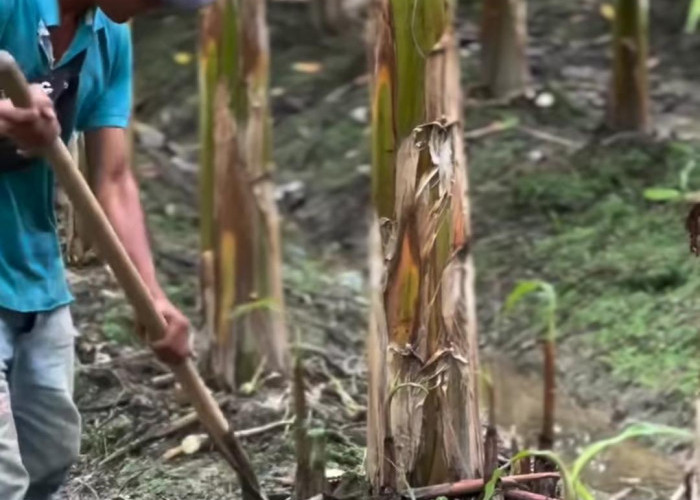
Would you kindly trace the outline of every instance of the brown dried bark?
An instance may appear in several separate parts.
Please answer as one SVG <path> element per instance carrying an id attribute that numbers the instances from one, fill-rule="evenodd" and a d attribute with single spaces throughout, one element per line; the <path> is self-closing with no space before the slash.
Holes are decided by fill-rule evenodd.
<path id="1" fill-rule="evenodd" d="M 527 57 L 527 5 L 526 0 L 484 0 L 481 31 L 482 53 L 482 62 L 484 81 L 491 94 L 497 98 L 506 98 L 522 94 L 526 91 L 530 81 L 530 72 Z"/>
<path id="2" fill-rule="evenodd" d="M 464 153 L 459 59 L 453 26 L 454 3 L 441 0 L 381 0 L 374 19 L 375 39 L 372 91 L 373 131 L 373 195 L 376 214 L 371 236 L 371 319 L 368 346 L 370 384 L 367 464 L 370 481 L 375 491 L 421 486 L 481 476 L 483 469 L 483 447 L 477 397 L 478 357 L 466 159 Z"/>

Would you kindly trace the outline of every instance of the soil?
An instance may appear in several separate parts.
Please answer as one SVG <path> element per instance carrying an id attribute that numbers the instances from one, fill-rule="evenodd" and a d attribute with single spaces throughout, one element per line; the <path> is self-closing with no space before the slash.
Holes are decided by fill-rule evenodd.
<path id="1" fill-rule="evenodd" d="M 610 64 L 610 25 L 600 14 L 600 1 L 530 0 L 530 53 L 536 96 L 549 93 L 554 104 L 542 108 L 533 98 L 501 103 L 485 100 L 479 85 L 478 12 L 465 7 L 459 15 L 468 129 L 474 131 L 500 120 L 519 125 L 469 141 L 480 325 L 485 366 L 493 366 L 499 424 L 518 435 L 523 445 L 533 444 L 539 424 L 541 395 L 539 338 L 542 328 L 539 303 L 531 300 L 511 314 L 503 314 L 503 303 L 519 279 L 543 279 L 555 285 L 558 301 L 559 448 L 571 460 L 586 443 L 611 435 L 638 419 L 689 428 L 698 369 L 697 318 L 700 307 L 700 273 L 689 253 L 683 225 L 685 206 L 647 202 L 642 193 L 649 187 L 679 187 L 681 171 L 688 171 L 687 190 L 700 185 L 700 169 L 693 170 L 700 146 L 700 98 L 697 59 L 700 37 L 681 34 L 686 6 L 670 0 L 652 2 L 652 88 L 655 130 L 653 137 L 609 136 L 601 130 Z M 366 324 L 365 247 L 369 201 L 368 102 L 364 46 L 359 25 L 334 38 L 322 38 L 313 30 L 303 3 L 270 2 L 273 67 L 272 83 L 277 179 L 284 218 L 285 282 L 290 330 L 311 348 L 303 349 L 314 426 L 327 432 L 329 469 L 343 472 L 337 496 L 360 498 L 365 491 L 362 481 L 365 391 L 364 338 Z M 190 434 L 201 432 L 194 426 L 146 444 L 110 464 L 101 463 L 109 454 L 187 413 L 174 387 L 153 382 L 164 368 L 136 354 L 143 348 L 130 340 L 131 314 L 108 271 L 94 261 L 71 269 L 70 278 L 77 297 L 75 315 L 81 333 L 76 397 L 85 418 L 83 457 L 65 493 L 65 498 L 127 500 L 239 498 L 235 477 L 211 449 L 165 461 L 161 455 Z M 192 17 L 152 16 L 135 22 L 137 119 L 149 125 L 139 130 L 136 160 L 159 269 L 170 294 L 198 324 L 196 175 L 197 133 L 196 64 L 187 57 L 195 50 L 196 24 Z M 627 498 L 665 498 L 680 481 L 686 446 L 659 440 L 626 445 L 593 464 L 589 478 L 597 489 L 611 494 L 629 487 Z M 267 491 L 282 499 L 289 493 L 294 471 L 294 434 L 288 426 L 243 441 Z M 247 429 L 290 417 L 289 390 L 262 383 L 247 393 L 223 399 L 235 429 Z M 300 62 L 320 63 L 318 71 L 302 72 L 293 65 Z"/>

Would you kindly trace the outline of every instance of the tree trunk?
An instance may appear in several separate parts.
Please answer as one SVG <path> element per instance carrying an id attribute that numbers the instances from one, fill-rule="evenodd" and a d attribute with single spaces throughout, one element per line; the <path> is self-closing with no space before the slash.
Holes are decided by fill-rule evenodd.
<path id="1" fill-rule="evenodd" d="M 483 448 L 477 396 L 478 356 L 466 159 L 464 152 L 459 56 L 453 27 L 455 0 L 382 0 L 375 12 L 375 50 L 372 87 L 372 129 L 374 222 L 370 240 L 371 318 L 368 341 L 369 373 L 368 472 L 373 491 L 402 489 L 482 476 Z"/>
<path id="2" fill-rule="evenodd" d="M 348 17 L 345 11 L 344 0 L 310 0 L 309 5 L 313 22 L 316 29 L 322 33 L 334 35 L 340 34 L 347 26 Z"/>
<path id="3" fill-rule="evenodd" d="M 647 58 L 648 54 L 648 0 L 618 0 L 615 14 L 613 48 L 614 55 L 613 70 L 608 113 L 608 126 L 615 131 L 635 131 L 644 133 L 649 131 L 650 121 L 648 78 Z"/>
<path id="4" fill-rule="evenodd" d="M 203 298 L 205 317 L 213 318 L 207 360 L 210 372 L 220 385 L 233 389 L 252 378 L 258 366 L 264 362 L 269 370 L 287 374 L 288 368 L 288 347 L 285 323 L 278 213 L 274 198 L 271 154 L 271 127 L 268 96 L 269 52 L 265 2 L 256 0 L 218 0 L 203 14 L 202 25 L 200 83 L 202 95 L 201 113 L 202 143 L 200 193 L 203 262 L 213 269 L 213 279 L 208 288 L 204 286 Z"/>
<path id="5" fill-rule="evenodd" d="M 297 358 L 294 368 L 293 393 L 295 412 L 295 433 L 297 466 L 295 477 L 295 491 L 294 498 L 298 500 L 306 500 L 321 495 L 325 492 L 325 436 L 323 431 L 310 432 L 309 427 L 309 413 L 306 398 L 306 388 L 304 370 L 301 360 Z"/>
<path id="6" fill-rule="evenodd" d="M 482 46 L 482 61 L 485 84 L 493 97 L 504 98 L 524 94 L 530 82 L 530 73 L 527 56 L 527 7 L 526 0 L 484 0 L 481 32 Z"/>

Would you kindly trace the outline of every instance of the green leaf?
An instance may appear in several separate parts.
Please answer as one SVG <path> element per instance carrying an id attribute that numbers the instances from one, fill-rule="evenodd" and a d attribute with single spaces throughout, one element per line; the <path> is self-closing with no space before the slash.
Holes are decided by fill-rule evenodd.
<path id="1" fill-rule="evenodd" d="M 556 323 L 557 295 L 554 286 L 544 281 L 538 280 L 520 282 L 507 298 L 505 305 L 505 311 L 507 315 L 513 308 L 525 298 L 531 294 L 536 293 L 540 299 L 544 301 L 544 320 L 546 324 L 546 339 L 554 342 L 556 338 Z"/>
<path id="2" fill-rule="evenodd" d="M 679 175 L 679 186 L 680 190 L 684 192 L 688 190 L 689 185 L 689 181 L 690 175 L 695 168 L 696 168 L 697 164 L 694 160 L 689 160 L 681 171 Z"/>
<path id="3" fill-rule="evenodd" d="M 641 423 L 632 425 L 616 436 L 605 440 L 599 441 L 588 446 L 575 461 L 572 467 L 572 480 L 576 482 L 580 481 L 580 477 L 584 468 L 598 455 L 602 452 L 611 447 L 619 444 L 629 439 L 646 436 L 655 436 L 666 435 L 689 441 L 693 439 L 693 434 L 687 430 L 667 426 L 645 423 Z"/>
<path id="4" fill-rule="evenodd" d="M 231 320 L 235 320 L 247 315 L 255 311 L 264 310 L 279 312 L 280 310 L 276 302 L 273 298 L 266 298 L 236 306 L 231 315 Z"/>
<path id="5" fill-rule="evenodd" d="M 511 464 L 523 459 L 533 457 L 546 458 L 555 464 L 559 470 L 560 475 L 564 490 L 564 496 L 565 500 L 575 500 L 574 489 L 571 472 L 566 466 L 560 456 L 552 451 L 544 450 L 523 450 L 514 456 L 508 463 Z"/>
<path id="6" fill-rule="evenodd" d="M 694 33 L 700 20 L 700 0 L 691 0 L 691 2 L 686 22 L 685 31 L 688 35 Z"/>
<path id="7" fill-rule="evenodd" d="M 526 450 L 517 454 L 509 461 L 509 465 L 526 458 L 533 457 L 545 458 L 553 462 L 559 470 L 564 489 L 564 499 L 569 500 L 594 500 L 594 496 L 581 481 L 581 475 L 586 466 L 598 455 L 610 447 L 617 445 L 629 439 L 646 436 L 670 436 L 685 441 L 692 441 L 694 436 L 692 432 L 683 429 L 661 425 L 644 423 L 638 423 L 630 426 L 616 436 L 592 444 L 584 449 L 571 468 L 567 468 L 560 456 L 551 451 Z M 487 500 L 491 497 L 484 497 Z"/>
<path id="8" fill-rule="evenodd" d="M 585 486 L 582 482 L 578 481 L 574 483 L 574 488 L 576 495 L 577 500 L 595 500 L 594 496 Z"/>
<path id="9" fill-rule="evenodd" d="M 547 308 L 550 320 L 554 315 L 556 311 L 557 305 L 557 295 L 554 286 L 549 283 L 545 282 L 540 282 L 540 287 L 541 295 L 547 305 Z"/>
<path id="10" fill-rule="evenodd" d="M 664 188 L 649 188 L 644 191 L 643 195 L 646 200 L 651 201 L 675 201 L 681 199 L 682 195 L 680 191 L 676 189 Z"/>
<path id="11" fill-rule="evenodd" d="M 496 469 L 493 474 L 491 478 L 485 486 L 484 489 L 484 495 L 483 500 L 491 500 L 495 493 L 495 489 L 498 482 L 503 475 L 504 475 L 505 471 L 504 469 Z"/>
<path id="12" fill-rule="evenodd" d="M 507 314 L 511 312 L 523 299 L 540 290 L 542 283 L 543 282 L 534 280 L 535 281 L 521 281 L 509 295 L 506 300 L 504 308 Z"/>

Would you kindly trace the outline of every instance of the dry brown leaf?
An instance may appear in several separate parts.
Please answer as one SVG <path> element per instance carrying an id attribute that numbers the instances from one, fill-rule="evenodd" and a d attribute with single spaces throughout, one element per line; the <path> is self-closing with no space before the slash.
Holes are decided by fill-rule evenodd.
<path id="1" fill-rule="evenodd" d="M 405 140 L 401 143 L 397 156 L 397 165 L 402 165 L 401 169 L 397 169 L 396 184 L 396 205 L 398 212 L 396 215 L 396 220 L 401 222 L 412 204 L 414 203 L 414 198 L 416 186 L 416 176 L 420 154 L 416 131 Z"/>
<path id="2" fill-rule="evenodd" d="M 451 126 L 445 128 L 436 124 L 431 127 L 429 139 L 429 148 L 432 162 L 438 168 L 439 176 L 439 194 L 440 198 L 444 197 L 449 192 L 453 177 L 454 169 L 454 150 L 452 140 Z"/>

